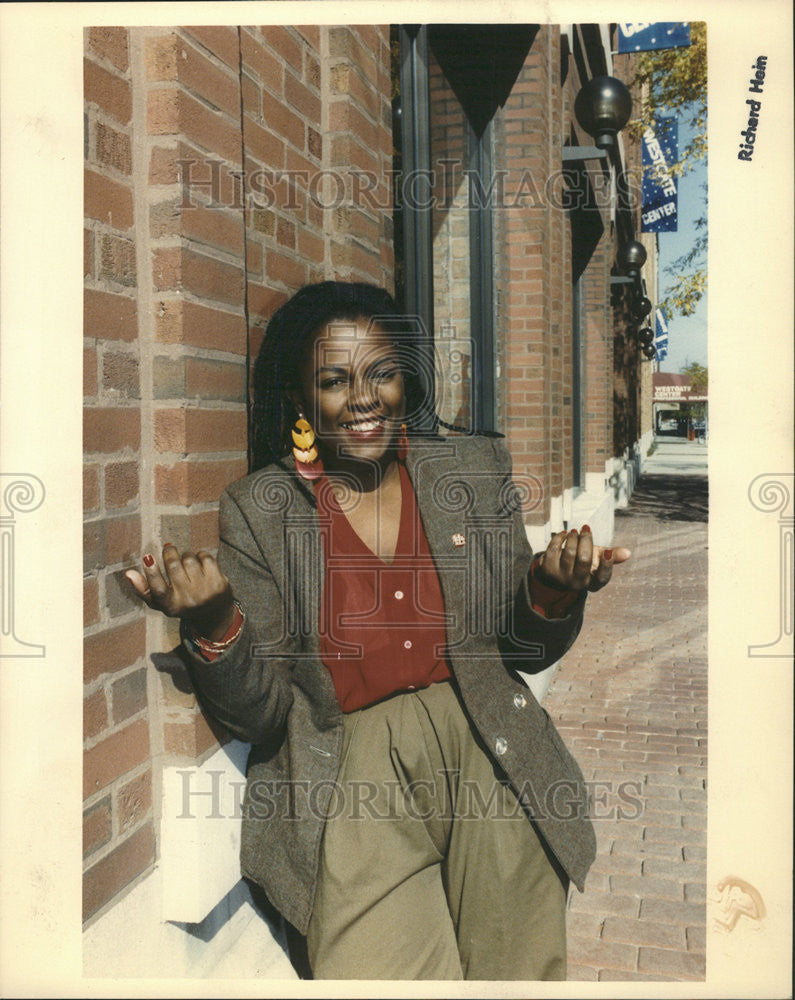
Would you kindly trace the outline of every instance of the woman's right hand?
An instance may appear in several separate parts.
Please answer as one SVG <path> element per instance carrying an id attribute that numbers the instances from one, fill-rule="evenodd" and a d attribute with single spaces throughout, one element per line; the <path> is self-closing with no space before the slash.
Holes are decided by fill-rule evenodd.
<path id="1" fill-rule="evenodd" d="M 143 572 L 131 569 L 125 575 L 137 593 L 146 604 L 170 617 L 182 618 L 190 622 L 199 634 L 208 639 L 218 641 L 224 636 L 234 621 L 236 613 L 230 582 L 220 569 L 215 558 L 204 550 L 194 553 L 187 551 L 181 555 L 173 544 L 168 543 L 163 547 L 162 554 L 166 575 L 162 574 L 154 556 L 146 553 L 143 557 Z"/>

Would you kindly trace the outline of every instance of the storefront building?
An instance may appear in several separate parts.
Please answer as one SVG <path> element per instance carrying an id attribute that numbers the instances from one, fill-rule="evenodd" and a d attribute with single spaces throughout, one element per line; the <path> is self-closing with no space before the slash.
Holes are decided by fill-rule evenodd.
<path id="1" fill-rule="evenodd" d="M 441 419 L 455 428 L 505 434 L 518 482 L 526 484 L 525 521 L 533 548 L 543 548 L 554 531 L 588 522 L 602 545 L 611 542 L 615 507 L 626 504 L 652 433 L 651 372 L 634 335 L 637 294 L 656 299 L 654 238 L 638 235 L 640 153 L 629 133 L 619 131 L 605 154 L 581 125 L 573 105 L 584 84 L 603 75 L 631 83 L 633 55 L 616 56 L 608 25 L 368 25 L 87 29 L 85 37 L 85 410 L 84 903 L 86 972 L 95 975 L 292 975 L 274 926 L 260 916 L 238 878 L 235 842 L 244 747 L 231 743 L 204 720 L 177 656 L 177 625 L 145 611 L 126 585 L 123 572 L 166 541 L 195 549 L 217 546 L 217 500 L 224 486 L 247 472 L 247 378 L 267 321 L 278 306 L 304 283 L 331 278 L 377 282 L 395 291 L 426 334 L 429 385 Z"/>

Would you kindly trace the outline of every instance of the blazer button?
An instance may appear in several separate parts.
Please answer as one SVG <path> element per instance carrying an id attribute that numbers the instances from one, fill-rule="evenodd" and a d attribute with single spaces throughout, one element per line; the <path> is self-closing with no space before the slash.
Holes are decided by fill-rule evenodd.
<path id="1" fill-rule="evenodd" d="M 499 755 L 503 755 L 506 753 L 508 746 L 507 742 L 504 738 L 500 737 L 495 741 L 495 752 Z"/>
<path id="2" fill-rule="evenodd" d="M 516 693 L 513 698 L 514 705 L 517 709 L 521 709 L 525 707 L 526 703 L 526 698 L 520 693 Z"/>

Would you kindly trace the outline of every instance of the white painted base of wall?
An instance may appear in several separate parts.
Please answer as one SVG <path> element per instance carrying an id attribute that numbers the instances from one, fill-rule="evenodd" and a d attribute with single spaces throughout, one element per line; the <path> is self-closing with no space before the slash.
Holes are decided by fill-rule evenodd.
<path id="1" fill-rule="evenodd" d="M 526 526 L 527 537 L 535 554 L 545 550 L 553 534 L 565 528 L 590 526 L 596 544 L 607 548 L 614 542 L 615 510 L 626 506 L 641 474 L 643 462 L 653 441 L 653 432 L 649 431 L 621 458 L 613 458 L 606 461 L 604 473 L 587 472 L 585 476 L 585 488 L 576 494 L 570 489 L 565 490 L 562 496 L 552 499 L 550 506 L 550 518 L 543 526 L 533 525 Z M 539 703 L 546 694 L 557 668 L 556 664 L 536 674 L 521 673 Z"/>
<path id="2" fill-rule="evenodd" d="M 200 979 L 255 978 L 295 982 L 298 978 L 289 960 L 281 933 L 264 919 L 254 906 L 247 885 L 241 880 L 200 924 L 165 921 L 160 917 L 163 892 L 162 871 L 158 867 L 89 928 L 83 934 L 83 975 L 92 978 L 193 978 Z M 206 868 L 212 868 L 212 860 L 207 859 Z"/>

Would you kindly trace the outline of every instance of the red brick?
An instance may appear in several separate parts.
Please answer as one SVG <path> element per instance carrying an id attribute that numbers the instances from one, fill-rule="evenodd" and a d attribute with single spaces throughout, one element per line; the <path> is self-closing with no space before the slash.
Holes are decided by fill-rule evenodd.
<path id="1" fill-rule="evenodd" d="M 195 303 L 178 300 L 161 300 L 156 307 L 156 337 L 161 342 L 179 343 L 196 347 L 225 351 L 243 356 L 246 350 L 246 334 L 244 317 L 240 314 L 235 314 Z"/>
<path id="2" fill-rule="evenodd" d="M 304 38 L 315 51 L 319 51 L 320 43 L 320 28 L 316 25 L 307 25 L 303 24 L 295 26 L 295 30 Z"/>
<path id="3" fill-rule="evenodd" d="M 241 44 L 244 65 L 250 66 L 254 76 L 260 81 L 258 88 L 258 103 L 261 98 L 261 89 L 263 85 L 279 97 L 283 97 L 283 77 L 284 71 L 282 62 L 270 51 L 263 44 L 260 40 L 244 30 L 242 30 Z"/>
<path id="4" fill-rule="evenodd" d="M 173 247 L 156 250 L 153 255 L 153 274 L 156 290 L 187 290 L 198 296 L 230 305 L 235 305 L 243 301 L 243 275 L 242 268 L 190 250 Z"/>
<path id="5" fill-rule="evenodd" d="M 84 173 L 84 211 L 87 216 L 121 230 L 129 230 L 133 224 L 133 202 L 131 190 L 125 185 L 104 176 L 88 168 Z"/>
<path id="6" fill-rule="evenodd" d="M 331 73 L 331 89 L 333 94 L 342 96 L 355 102 L 371 119 L 379 120 L 379 95 L 369 82 L 365 82 L 354 66 L 343 62 L 333 67 Z"/>
<path id="7" fill-rule="evenodd" d="M 133 341 L 137 336 L 137 315 L 136 300 L 122 295 L 89 289 L 84 289 L 84 335 L 89 338 Z"/>
<path id="8" fill-rule="evenodd" d="M 95 256 L 94 253 L 94 234 L 90 229 L 84 229 L 84 277 L 93 277 Z"/>
<path id="9" fill-rule="evenodd" d="M 362 45 L 354 33 L 357 28 L 353 24 L 344 26 L 336 26 L 328 28 L 330 54 L 332 58 L 337 57 L 344 57 L 359 66 L 365 80 L 374 81 L 376 77 L 376 65 L 371 53 Z"/>
<path id="10" fill-rule="evenodd" d="M 700 980 L 705 978 L 706 968 L 705 956 L 701 954 L 641 947 L 638 954 L 638 971 L 650 974 L 660 973 L 674 976 L 678 979 Z"/>
<path id="11" fill-rule="evenodd" d="M 128 505 L 137 498 L 139 490 L 139 466 L 137 462 L 109 463 L 105 468 L 105 503 L 107 508 L 120 508 Z"/>
<path id="12" fill-rule="evenodd" d="M 178 81 L 185 85 L 214 106 L 235 116 L 239 115 L 239 91 L 236 77 L 232 77 L 218 67 L 203 54 L 173 32 L 167 35 L 147 39 L 145 57 L 148 80 L 157 82 Z"/>
<path id="13" fill-rule="evenodd" d="M 167 754 L 197 758 L 217 742 L 216 737 L 201 712 L 196 712 L 188 723 L 165 723 L 163 728 L 164 732 L 164 749 Z"/>
<path id="14" fill-rule="evenodd" d="M 102 27 L 96 26 L 88 29 L 88 46 L 90 50 L 100 57 L 105 59 L 122 72 L 126 72 L 129 64 L 128 37 L 127 29 L 122 27 Z"/>
<path id="15" fill-rule="evenodd" d="M 306 265 L 288 257 L 274 250 L 266 250 L 266 272 L 270 280 L 286 285 L 290 289 L 296 290 L 306 283 Z"/>
<path id="16" fill-rule="evenodd" d="M 247 116 L 244 123 L 244 133 L 247 155 L 251 157 L 267 170 L 279 169 L 283 168 L 285 148 L 283 140 L 257 123 Z M 267 195 L 272 186 L 268 177 L 252 177 L 250 181 L 251 189 L 255 195 Z"/>
<path id="17" fill-rule="evenodd" d="M 265 126 L 300 149 L 304 147 L 305 133 L 304 121 L 281 99 L 276 98 L 266 91 L 262 91 L 262 115 Z"/>
<path id="18" fill-rule="evenodd" d="M 146 653 L 146 632 L 144 618 L 87 636 L 84 640 L 84 683 L 89 684 L 105 673 L 111 673 L 133 664 Z"/>
<path id="19" fill-rule="evenodd" d="M 131 88 L 128 82 L 103 68 L 91 59 L 84 59 L 84 95 L 87 102 L 92 103 L 124 125 L 130 122 L 132 110 Z"/>
<path id="20" fill-rule="evenodd" d="M 83 393 L 84 397 L 96 397 L 98 390 L 97 363 L 97 351 L 93 349 L 84 349 L 83 356 Z"/>
<path id="21" fill-rule="evenodd" d="M 89 797 L 135 767 L 143 763 L 150 754 L 148 722 L 144 719 L 139 719 L 124 728 L 110 735 L 84 753 L 83 781 L 84 799 Z"/>
<path id="22" fill-rule="evenodd" d="M 147 706 L 146 677 L 146 668 L 142 667 L 124 675 L 114 682 L 111 687 L 111 697 L 113 720 L 114 726 L 124 721 L 144 710 Z"/>
<path id="23" fill-rule="evenodd" d="M 182 273 L 183 287 L 199 296 L 232 305 L 242 302 L 243 296 L 243 269 L 185 249 L 182 260 Z"/>
<path id="24" fill-rule="evenodd" d="M 99 272 L 98 277 L 105 282 L 114 282 L 129 287 L 134 287 L 137 282 L 137 267 L 135 245 L 132 240 L 109 234 L 103 233 L 99 239 Z"/>
<path id="25" fill-rule="evenodd" d="M 141 532 L 140 519 L 138 515 L 133 516 L 109 518 L 105 521 L 106 539 L 106 557 L 108 565 L 127 562 L 132 559 L 137 563 L 141 555 Z"/>
<path id="26" fill-rule="evenodd" d="M 260 116 L 260 87 L 248 76 L 244 74 L 241 81 L 242 101 L 242 106 L 245 114 L 255 118 Z"/>
<path id="27" fill-rule="evenodd" d="M 136 451 L 140 444 L 140 414 L 138 408 L 100 407 L 84 408 L 84 452 L 113 453 L 128 447 Z"/>
<path id="28" fill-rule="evenodd" d="M 201 550 L 216 551 L 219 543 L 219 534 L 218 515 L 216 510 L 212 510 L 190 516 L 189 520 L 190 526 L 190 542 L 193 552 Z"/>
<path id="29" fill-rule="evenodd" d="M 201 243 L 227 250 L 242 256 L 243 242 L 243 226 L 240 214 L 234 214 L 219 208 L 207 208 L 198 205 L 191 207 L 184 207 L 181 214 L 182 230 L 184 236 Z"/>
<path id="30" fill-rule="evenodd" d="M 86 514 L 99 508 L 99 465 L 87 465 L 83 467 L 83 510 Z"/>
<path id="31" fill-rule="evenodd" d="M 83 857 L 86 857 L 111 840 L 112 824 L 110 798 L 107 796 L 85 811 L 83 815 Z"/>
<path id="32" fill-rule="evenodd" d="M 249 313 L 252 318 L 259 317 L 268 320 L 287 299 L 286 294 L 282 291 L 264 287 L 251 282 L 248 287 L 248 295 Z M 256 352 L 257 348 L 252 345 L 252 357 Z M 295 286 L 295 290 L 301 286 Z"/>
<path id="33" fill-rule="evenodd" d="M 84 579 L 83 590 L 83 621 L 84 627 L 97 623 L 99 619 L 99 605 L 98 580 L 94 577 Z"/>
<path id="34" fill-rule="evenodd" d="M 159 410 L 155 412 L 155 443 L 158 450 L 193 454 L 203 452 L 231 451 L 240 452 L 246 444 L 246 413 L 242 411 L 180 409 L 176 410 Z"/>
<path id="35" fill-rule="evenodd" d="M 117 893 L 150 867 L 155 861 L 155 842 L 153 824 L 150 822 L 140 828 L 108 854 L 85 872 L 83 879 L 83 920 L 87 919 L 113 898 Z"/>
<path id="36" fill-rule="evenodd" d="M 107 701 L 104 689 L 100 689 L 92 695 L 84 699 L 83 708 L 83 740 L 88 740 L 98 735 L 108 726 L 108 720 Z"/>
<path id="37" fill-rule="evenodd" d="M 147 770 L 120 788 L 117 794 L 117 813 L 119 828 L 122 833 L 139 822 L 151 812 L 152 804 L 152 777 L 151 770 Z"/>
<path id="38" fill-rule="evenodd" d="M 183 202 L 192 205 L 198 204 L 204 198 L 237 210 L 240 205 L 240 179 L 231 173 L 239 168 L 223 163 L 218 155 L 209 154 L 183 142 L 179 141 L 172 145 L 152 147 L 149 165 L 149 182 L 154 185 L 184 183 Z"/>
<path id="39" fill-rule="evenodd" d="M 158 465 L 155 469 L 155 486 L 156 502 L 161 503 L 183 505 L 204 502 L 216 502 L 225 488 L 231 483 L 246 474 L 247 468 L 246 459 L 241 459 L 234 461 L 184 461 L 171 466 Z"/>
<path id="40" fill-rule="evenodd" d="M 105 522 L 101 520 L 86 521 L 83 526 L 83 573 L 88 574 L 102 569 L 106 566 L 105 545 Z"/>
<path id="41" fill-rule="evenodd" d="M 131 144 L 129 136 L 113 129 L 101 121 L 97 121 L 95 125 L 96 145 L 96 158 L 98 163 L 103 166 L 112 168 L 124 174 L 129 175 L 132 169 L 131 156 Z"/>
<path id="42" fill-rule="evenodd" d="M 323 239 L 308 232 L 303 228 L 298 231 L 298 250 L 301 255 L 316 263 L 322 263 L 325 256 L 325 243 Z"/>
<path id="43" fill-rule="evenodd" d="M 190 141 L 211 153 L 217 155 L 238 166 L 241 161 L 241 147 L 239 130 L 222 113 L 213 111 L 185 92 L 171 86 L 149 91 L 147 106 L 147 126 L 150 135 L 183 135 Z"/>
<path id="44" fill-rule="evenodd" d="M 294 76 L 288 69 L 285 73 L 284 93 L 286 102 L 307 119 L 316 123 L 320 123 L 321 111 L 321 103 L 320 98 Z"/>
<path id="45" fill-rule="evenodd" d="M 238 33 L 236 28 L 224 26 L 191 26 L 183 29 L 204 47 L 237 72 L 239 65 Z"/>
<path id="46" fill-rule="evenodd" d="M 106 352 L 103 356 L 102 368 L 103 374 L 103 388 L 106 393 L 117 393 L 126 397 L 136 399 L 140 397 L 139 363 L 137 357 L 128 353 L 118 353 Z"/>
<path id="47" fill-rule="evenodd" d="M 286 62 L 288 66 L 300 66 L 302 57 L 301 43 L 284 27 L 277 25 L 268 25 L 261 28 L 263 41 Z"/>

